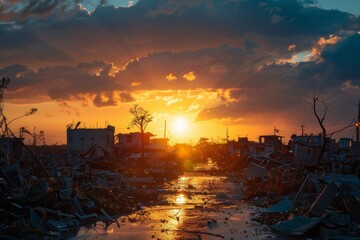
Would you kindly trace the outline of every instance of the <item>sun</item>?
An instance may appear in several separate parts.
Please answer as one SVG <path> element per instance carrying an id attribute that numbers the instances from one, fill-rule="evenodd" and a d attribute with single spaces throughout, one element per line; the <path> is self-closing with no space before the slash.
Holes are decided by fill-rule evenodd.
<path id="1" fill-rule="evenodd" d="M 173 130 L 176 134 L 181 135 L 186 133 L 188 129 L 188 123 L 186 119 L 182 118 L 176 118 L 173 122 L 172 126 Z"/>

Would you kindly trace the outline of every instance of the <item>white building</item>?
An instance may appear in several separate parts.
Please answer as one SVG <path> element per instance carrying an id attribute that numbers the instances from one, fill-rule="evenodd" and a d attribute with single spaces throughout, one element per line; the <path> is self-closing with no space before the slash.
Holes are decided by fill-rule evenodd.
<path id="1" fill-rule="evenodd" d="M 303 136 L 292 135 L 291 138 L 291 142 L 296 143 L 294 142 L 306 144 L 310 146 L 322 147 L 323 142 L 323 138 L 322 135 L 301 135 Z M 336 149 L 336 143 L 335 139 L 329 139 L 326 148 L 327 151 L 332 151 Z"/>
<path id="2" fill-rule="evenodd" d="M 67 128 L 67 149 L 68 153 L 79 154 L 84 154 L 88 153 L 92 149 L 96 149 L 96 156 L 104 156 L 112 153 L 113 148 L 114 144 L 114 139 L 115 127 L 110 125 L 106 128 L 102 128 L 86 129 L 84 128 L 80 129 L 74 128 L 76 129 Z"/>
<path id="3" fill-rule="evenodd" d="M 316 163 L 320 154 L 321 148 L 320 146 L 314 146 L 307 143 L 297 142 L 295 142 L 293 148 L 293 152 L 295 159 L 294 158 L 296 164 L 303 166 L 311 166 L 316 165 Z"/>
<path id="4" fill-rule="evenodd" d="M 316 165 L 318 159 L 320 154 L 324 139 L 321 135 L 303 135 L 299 136 L 295 135 L 292 135 L 290 140 L 289 145 L 292 149 L 294 155 L 294 159 L 297 164 L 305 166 L 311 166 Z M 326 151 L 332 151 L 336 150 L 336 144 L 335 139 L 329 139 L 326 147 Z"/>
<path id="5" fill-rule="evenodd" d="M 297 142 L 319 147 L 322 146 L 323 143 L 323 139 L 321 135 L 305 135 L 299 136 L 293 135 L 291 138 L 293 142 Z"/>
<path id="6" fill-rule="evenodd" d="M 259 137 L 259 142 L 249 141 L 247 137 L 239 137 L 237 142 L 235 141 L 228 141 L 227 145 L 229 153 L 238 153 L 242 155 L 245 154 L 265 154 L 279 152 L 282 148 L 283 147 L 282 142 L 282 136 L 270 135 L 263 135 Z"/>

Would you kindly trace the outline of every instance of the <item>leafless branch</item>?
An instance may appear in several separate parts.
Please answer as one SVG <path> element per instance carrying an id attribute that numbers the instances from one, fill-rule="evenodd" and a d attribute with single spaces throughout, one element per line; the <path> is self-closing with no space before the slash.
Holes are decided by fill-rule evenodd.
<path id="1" fill-rule="evenodd" d="M 331 138 L 333 135 L 334 135 L 343 131 L 351 127 L 354 127 L 355 123 L 356 125 L 355 117 L 349 124 L 343 127 L 342 128 L 332 132 L 327 135 Z"/>
<path id="2" fill-rule="evenodd" d="M 314 115 L 322 131 L 321 133 L 322 135 L 322 146 L 321 151 L 319 155 L 318 162 L 321 160 L 324 154 L 327 145 L 330 140 L 331 137 L 335 134 L 343 131 L 348 128 L 352 127 L 354 123 L 354 120 L 352 121 L 347 125 L 338 130 L 328 133 L 324 123 L 328 113 L 329 107 L 340 101 L 342 98 L 337 99 L 329 103 L 328 104 L 325 100 L 325 89 L 327 84 L 326 82 L 319 92 L 317 88 L 316 81 L 314 84 L 314 93 L 311 102 L 304 99 L 305 98 L 300 97 L 304 102 L 311 106 Z"/>
<path id="3" fill-rule="evenodd" d="M 299 98 L 305 103 L 311 106 L 312 106 L 312 103 L 301 96 L 297 94 L 294 94 Z"/>

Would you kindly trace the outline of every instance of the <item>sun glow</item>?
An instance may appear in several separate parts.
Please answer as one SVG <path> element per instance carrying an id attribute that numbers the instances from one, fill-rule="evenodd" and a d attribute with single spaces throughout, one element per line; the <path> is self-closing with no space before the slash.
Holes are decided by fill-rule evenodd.
<path id="1" fill-rule="evenodd" d="M 188 127 L 189 125 L 186 119 L 182 118 L 176 118 L 173 123 L 172 126 L 172 128 L 175 134 L 179 135 L 183 135 L 187 133 Z"/>

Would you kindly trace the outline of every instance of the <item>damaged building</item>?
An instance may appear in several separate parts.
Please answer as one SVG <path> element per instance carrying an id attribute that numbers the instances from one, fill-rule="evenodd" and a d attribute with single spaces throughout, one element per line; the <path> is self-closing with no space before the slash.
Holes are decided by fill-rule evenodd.
<path id="1" fill-rule="evenodd" d="M 0 138 L 0 166 L 8 165 L 9 164 L 20 160 L 24 157 L 23 138 L 22 138 L 3 137 L 5 138 Z"/>
<path id="2" fill-rule="evenodd" d="M 114 145 L 114 139 L 115 127 L 110 125 L 105 128 L 73 128 L 67 127 L 67 149 L 68 153 L 75 154 L 83 155 L 88 153 L 89 151 L 94 150 L 95 156 L 101 157 L 106 156 L 112 153 Z"/>
<path id="3" fill-rule="evenodd" d="M 125 149 L 140 149 L 141 147 L 141 133 L 139 132 L 133 132 L 129 133 L 120 133 L 115 136 L 116 147 L 122 150 Z M 149 132 L 145 132 L 147 133 L 144 133 L 144 145 L 146 146 L 150 144 L 150 137 L 155 136 L 151 133 Z"/>

